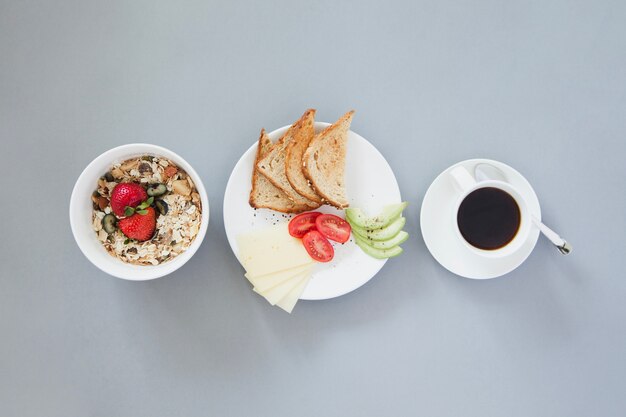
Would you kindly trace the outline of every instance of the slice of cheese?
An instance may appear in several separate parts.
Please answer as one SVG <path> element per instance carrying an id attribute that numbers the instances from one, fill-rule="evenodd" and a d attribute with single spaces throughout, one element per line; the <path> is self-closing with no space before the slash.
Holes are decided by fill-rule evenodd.
<path id="1" fill-rule="evenodd" d="M 271 305 L 275 305 L 278 302 L 284 298 L 295 288 L 303 281 L 308 279 L 310 276 L 310 272 L 303 272 L 293 278 L 266 291 L 261 292 L 255 288 L 254 291 L 258 293 L 264 297 Z"/>
<path id="2" fill-rule="evenodd" d="M 306 279 L 302 281 L 295 287 L 294 287 L 290 293 L 278 302 L 275 305 L 281 308 L 287 312 L 291 313 L 297 302 L 311 279 L 311 274 Z"/>
<path id="3" fill-rule="evenodd" d="M 257 231 L 243 235 L 238 236 L 239 259 L 250 276 L 258 276 L 286 270 L 308 264 L 313 262 L 299 239 L 290 236 L 288 232 L 288 225 L 286 222 L 279 225 Z"/>
<path id="4" fill-rule="evenodd" d="M 310 264 L 269 274 L 257 276 L 252 276 L 248 273 L 245 274 L 246 277 L 258 291 L 263 292 L 268 290 L 304 272 L 311 272 L 312 268 L 312 264 Z"/>

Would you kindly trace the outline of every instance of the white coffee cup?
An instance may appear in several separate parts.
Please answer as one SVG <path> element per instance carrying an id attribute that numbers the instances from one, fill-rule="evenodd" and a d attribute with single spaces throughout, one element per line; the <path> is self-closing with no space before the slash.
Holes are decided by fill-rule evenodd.
<path id="1" fill-rule="evenodd" d="M 462 166 L 458 166 L 450 171 L 450 175 L 452 180 L 459 192 L 459 196 L 454 204 L 451 216 L 458 239 L 470 250 L 479 255 L 488 258 L 500 258 L 508 256 L 520 250 L 528 238 L 531 230 L 532 222 L 527 203 L 522 197 L 519 191 L 509 183 L 504 181 L 490 179 L 482 181 L 477 181 L 474 177 L 467 169 Z M 511 241 L 500 248 L 492 250 L 482 249 L 472 245 L 464 238 L 458 225 L 457 216 L 461 204 L 469 194 L 479 189 L 489 187 L 496 188 L 505 192 L 513 198 L 517 204 L 520 212 L 520 224 L 516 234 Z"/>

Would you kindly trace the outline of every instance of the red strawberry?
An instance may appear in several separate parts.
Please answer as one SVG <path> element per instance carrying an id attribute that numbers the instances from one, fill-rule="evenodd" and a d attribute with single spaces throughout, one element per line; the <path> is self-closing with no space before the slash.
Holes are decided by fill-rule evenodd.
<path id="1" fill-rule="evenodd" d="M 110 202 L 112 210 L 119 218 L 125 216 L 125 211 L 126 207 L 130 207 L 134 208 L 142 202 L 147 199 L 147 194 L 145 189 L 141 185 L 134 183 L 118 183 L 111 192 L 111 197 Z"/>
<path id="2" fill-rule="evenodd" d="M 119 220 L 118 225 L 121 231 L 129 238 L 139 241 L 145 241 L 150 239 L 154 233 L 156 225 L 156 215 L 155 211 L 152 207 L 148 207 L 139 211 L 128 217 Z M 145 210 L 145 215 L 140 213 Z"/>

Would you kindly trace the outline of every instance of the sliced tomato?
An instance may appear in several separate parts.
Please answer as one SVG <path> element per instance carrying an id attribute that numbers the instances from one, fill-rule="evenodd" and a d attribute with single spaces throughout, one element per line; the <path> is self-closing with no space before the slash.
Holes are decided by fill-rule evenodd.
<path id="1" fill-rule="evenodd" d="M 351 228 L 350 224 L 345 220 L 337 216 L 330 214 L 324 214 L 317 217 L 315 222 L 316 224 L 316 228 L 325 238 L 341 243 L 345 243 L 350 238 Z"/>
<path id="2" fill-rule="evenodd" d="M 332 260 L 334 256 L 334 250 L 331 244 L 321 233 L 316 230 L 312 230 L 305 234 L 302 239 L 303 244 L 309 255 L 315 260 L 319 262 L 328 262 Z"/>
<path id="3" fill-rule="evenodd" d="M 315 229 L 315 220 L 323 213 L 317 212 L 306 212 L 298 215 L 293 218 L 289 223 L 288 229 L 290 235 L 297 238 L 301 238 L 308 232 Z"/>

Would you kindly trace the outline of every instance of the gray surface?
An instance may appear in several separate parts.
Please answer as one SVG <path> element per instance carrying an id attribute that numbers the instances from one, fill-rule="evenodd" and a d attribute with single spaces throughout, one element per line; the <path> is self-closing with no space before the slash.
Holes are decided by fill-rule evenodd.
<path id="1" fill-rule="evenodd" d="M 586 2 L 387 2 L 380 4 L 317 2 L 234 3 L 139 1 L 69 1 L 41 2 L 0 0 L 0 119 L 3 237 L 0 244 L 0 416 L 15 416 L 475 416 L 626 416 L 626 273 L 625 255 L 626 3 L 618 1 Z M 376 145 L 394 168 L 404 197 L 409 200 L 407 254 L 388 263 L 375 279 L 350 295 L 323 302 L 301 302 L 292 316 L 270 307 L 250 290 L 224 236 L 221 202 L 229 172 L 263 126 L 271 130 L 295 120 L 309 105 L 318 108 L 320 120 L 330 121 L 352 107 L 358 111 L 353 128 Z M 136 140 L 163 145 L 183 155 L 200 173 L 211 198 L 212 220 L 203 246 L 189 263 L 168 278 L 142 283 L 127 282 L 102 274 L 82 256 L 72 238 L 67 217 L 70 188 L 85 165 L 104 150 Z M 440 267 L 427 252 L 419 231 L 418 212 L 427 185 L 449 164 L 474 156 L 506 161 L 526 175 L 540 196 L 545 220 L 575 245 L 575 253 L 564 259 L 543 239 L 525 264 L 505 278 L 483 282 L 460 279 Z"/>

